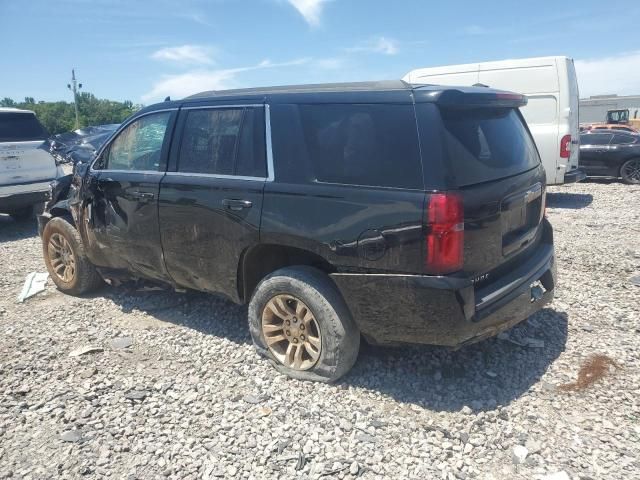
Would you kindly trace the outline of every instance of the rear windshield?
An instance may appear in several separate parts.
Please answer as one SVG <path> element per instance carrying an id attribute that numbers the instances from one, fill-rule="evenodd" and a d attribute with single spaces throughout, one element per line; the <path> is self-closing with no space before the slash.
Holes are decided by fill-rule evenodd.
<path id="1" fill-rule="evenodd" d="M 9 142 L 24 141 L 43 140 L 47 138 L 47 133 L 44 128 L 37 119 L 33 113 L 0 113 L 0 142 Z"/>
<path id="2" fill-rule="evenodd" d="M 446 143 L 453 170 L 459 187 L 498 179 L 518 174 L 536 167 L 540 161 L 534 142 L 516 110 L 512 108 L 481 108 L 477 109 L 441 109 L 446 135 Z"/>

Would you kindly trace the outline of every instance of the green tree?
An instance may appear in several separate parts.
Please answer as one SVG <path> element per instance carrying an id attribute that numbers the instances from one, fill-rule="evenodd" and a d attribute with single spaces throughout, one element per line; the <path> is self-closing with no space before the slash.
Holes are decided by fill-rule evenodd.
<path id="1" fill-rule="evenodd" d="M 0 106 L 33 110 L 40 121 L 51 134 L 61 133 L 74 129 L 75 121 L 75 112 L 73 103 L 63 101 L 53 102 L 37 101 L 32 97 L 26 96 L 23 102 L 17 103 L 13 99 L 6 97 L 0 100 Z M 113 123 L 120 123 L 126 118 L 143 106 L 135 105 L 130 101 L 119 102 L 105 99 L 98 99 L 92 93 L 83 92 L 78 95 L 78 104 L 80 127 Z"/>

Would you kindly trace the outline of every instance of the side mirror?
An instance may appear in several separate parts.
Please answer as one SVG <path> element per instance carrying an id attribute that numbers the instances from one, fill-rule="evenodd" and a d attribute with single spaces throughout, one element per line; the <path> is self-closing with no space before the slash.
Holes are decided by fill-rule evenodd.
<path id="1" fill-rule="evenodd" d="M 91 159 L 89 163 L 91 163 L 94 165 L 94 169 L 103 169 L 105 165 L 106 157 L 108 154 L 108 148 L 104 148 L 101 152 L 95 151 L 94 152 Z"/>
<path id="2" fill-rule="evenodd" d="M 74 174 L 83 177 L 88 170 L 90 164 L 87 162 L 79 162 L 74 165 L 73 170 Z"/>

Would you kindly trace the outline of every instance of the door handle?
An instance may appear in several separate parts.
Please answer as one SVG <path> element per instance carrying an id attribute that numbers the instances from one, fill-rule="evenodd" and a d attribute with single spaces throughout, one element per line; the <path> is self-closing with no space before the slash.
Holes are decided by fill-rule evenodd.
<path id="1" fill-rule="evenodd" d="M 131 193 L 131 196 L 142 201 L 148 201 L 152 200 L 155 196 L 153 193 L 149 192 L 140 192 L 136 191 Z"/>
<path id="2" fill-rule="evenodd" d="M 224 199 L 222 202 L 223 206 L 231 210 L 238 211 L 243 209 L 247 209 L 252 207 L 252 202 L 248 200 L 234 199 Z"/>

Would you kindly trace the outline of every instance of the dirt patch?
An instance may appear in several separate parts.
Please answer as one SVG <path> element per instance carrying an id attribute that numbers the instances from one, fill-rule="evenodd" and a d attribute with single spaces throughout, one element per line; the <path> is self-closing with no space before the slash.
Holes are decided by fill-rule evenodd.
<path id="1" fill-rule="evenodd" d="M 559 388 L 564 391 L 576 391 L 583 390 L 608 375 L 612 367 L 619 370 L 620 366 L 612 359 L 605 355 L 591 355 L 582 365 L 578 373 L 577 381 L 561 385 Z"/>

